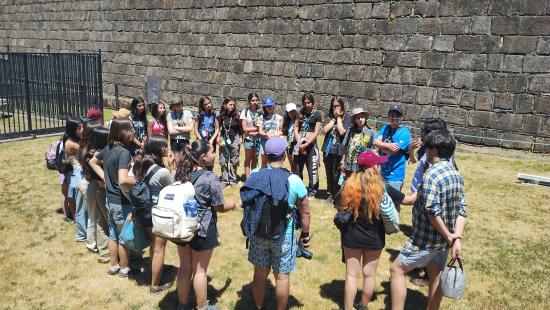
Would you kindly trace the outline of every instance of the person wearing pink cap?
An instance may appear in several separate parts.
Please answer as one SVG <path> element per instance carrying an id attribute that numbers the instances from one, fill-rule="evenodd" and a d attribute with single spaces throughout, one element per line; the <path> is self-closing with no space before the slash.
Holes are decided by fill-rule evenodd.
<path id="1" fill-rule="evenodd" d="M 380 164 L 387 162 L 387 157 L 379 156 L 371 150 L 367 150 L 358 156 L 357 162 L 359 169 L 351 174 L 344 184 L 337 200 L 337 208 L 341 211 L 351 212 L 351 218 L 349 223 L 341 228 L 341 240 L 346 266 L 346 274 L 344 300 L 344 309 L 366 309 L 374 291 L 377 266 L 381 252 L 385 245 L 385 231 L 382 213 L 397 216 L 397 212 L 391 198 L 386 191 L 381 172 Z M 357 278 L 362 274 L 363 278 L 363 289 L 360 305 L 353 305 L 357 291 Z"/>

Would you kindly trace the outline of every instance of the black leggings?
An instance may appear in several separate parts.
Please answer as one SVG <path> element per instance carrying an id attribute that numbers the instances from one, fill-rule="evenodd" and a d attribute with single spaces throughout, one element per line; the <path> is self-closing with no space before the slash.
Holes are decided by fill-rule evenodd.
<path id="1" fill-rule="evenodd" d="M 309 179 L 309 183 L 308 192 L 316 193 L 319 187 L 319 151 L 317 147 L 316 143 L 314 143 L 307 148 L 306 154 L 294 155 L 294 164 L 298 175 L 303 181 L 303 170 L 307 162 L 307 167 Z"/>
<path id="2" fill-rule="evenodd" d="M 340 163 L 343 157 L 335 154 L 329 154 L 326 156 L 324 156 L 323 160 L 325 168 L 327 181 L 327 191 L 332 195 L 336 195 L 340 189 L 338 183 L 340 175 Z"/>

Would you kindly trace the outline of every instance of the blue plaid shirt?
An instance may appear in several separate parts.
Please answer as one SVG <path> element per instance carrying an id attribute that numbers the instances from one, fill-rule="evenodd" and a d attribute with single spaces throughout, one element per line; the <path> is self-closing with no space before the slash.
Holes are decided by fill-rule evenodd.
<path id="1" fill-rule="evenodd" d="M 463 179 L 459 173 L 448 160 L 443 159 L 433 164 L 425 173 L 418 193 L 418 197 L 412 211 L 413 221 L 412 234 L 406 245 L 415 249 L 445 249 L 447 245 L 446 241 L 430 223 L 427 215 L 440 216 L 450 232 L 454 232 L 455 224 L 456 220 L 459 215 L 465 217 L 467 216 L 467 209 L 464 197 L 464 184 Z"/>

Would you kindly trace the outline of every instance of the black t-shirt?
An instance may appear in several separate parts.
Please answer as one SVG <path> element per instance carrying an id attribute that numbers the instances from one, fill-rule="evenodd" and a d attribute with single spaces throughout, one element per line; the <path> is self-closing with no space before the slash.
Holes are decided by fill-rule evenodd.
<path id="1" fill-rule="evenodd" d="M 313 111 L 309 114 L 304 111 L 300 112 L 303 114 L 303 120 L 301 124 L 300 125 L 300 132 L 313 132 L 315 131 L 316 123 L 319 122 L 319 124 L 322 120 L 321 113 L 317 111 Z"/>
<path id="2" fill-rule="evenodd" d="M 405 197 L 405 194 L 397 190 L 390 186 L 386 186 L 386 190 L 388 194 L 392 200 L 395 206 L 397 206 L 401 204 Z"/>
<path id="3" fill-rule="evenodd" d="M 240 123 L 237 119 L 236 117 L 232 117 L 226 114 L 221 116 L 220 127 L 220 131 L 222 134 L 222 138 L 226 138 L 225 137 L 224 135 L 228 134 L 230 139 L 232 140 L 239 134 L 240 130 Z"/>
<path id="4" fill-rule="evenodd" d="M 130 204 L 130 202 L 123 194 L 118 181 L 118 169 L 126 169 L 130 170 L 131 158 L 129 150 L 119 145 L 114 145 L 112 146 L 107 146 L 101 150 L 101 151 L 97 156 L 98 159 L 103 161 L 104 178 L 105 182 L 107 199 L 109 203 L 120 204 Z"/>
<path id="5" fill-rule="evenodd" d="M 333 154 L 342 155 L 344 146 L 342 144 L 345 135 L 340 135 L 337 129 L 336 120 L 334 127 L 329 130 L 325 135 L 325 139 L 322 147 L 322 151 L 326 153 L 327 151 L 327 147 L 329 147 L 328 152 L 329 154 Z M 351 126 L 351 117 L 345 113 L 342 120 L 343 127 L 348 131 Z M 329 122 L 331 118 L 327 119 L 325 124 Z M 328 144 L 330 140 L 331 144 L 329 146 Z M 336 139 L 333 138 L 336 137 Z"/>

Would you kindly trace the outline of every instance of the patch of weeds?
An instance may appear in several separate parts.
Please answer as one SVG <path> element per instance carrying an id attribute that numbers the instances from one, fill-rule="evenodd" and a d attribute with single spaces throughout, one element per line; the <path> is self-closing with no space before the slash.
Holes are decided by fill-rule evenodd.
<path id="1" fill-rule="evenodd" d="M 28 248 L 33 248 L 37 246 L 41 245 L 41 241 L 32 241 L 28 246 Z"/>
<path id="2" fill-rule="evenodd" d="M 46 274 L 47 270 L 46 269 L 38 268 L 34 270 L 35 273 L 39 275 L 43 275 Z"/>
<path id="3" fill-rule="evenodd" d="M 66 292 L 77 292 L 78 290 L 78 289 L 75 285 L 71 285 L 69 286 L 68 286 L 66 290 L 68 291 Z"/>
<path id="4" fill-rule="evenodd" d="M 5 225 L 0 224 L 0 231 L 4 230 L 6 227 Z"/>
<path id="5" fill-rule="evenodd" d="M 74 253 L 70 256 L 74 258 L 79 258 L 84 256 L 84 254 L 80 252 L 75 252 L 77 253 Z"/>
<path id="6" fill-rule="evenodd" d="M 123 300 L 123 295 L 121 291 L 119 290 L 121 289 L 115 289 L 112 294 L 115 301 L 119 302 L 120 304 Z"/>
<path id="7" fill-rule="evenodd" d="M 56 236 L 57 235 L 56 233 L 52 233 L 52 234 L 45 237 L 44 238 L 45 241 L 49 241 L 53 240 Z"/>
<path id="8" fill-rule="evenodd" d="M 131 310 L 136 310 L 141 309 L 141 308 L 143 305 L 143 303 L 137 303 L 135 304 L 131 304 L 127 307 Z"/>
<path id="9" fill-rule="evenodd" d="M 314 260 L 318 261 L 323 262 L 327 261 L 327 257 L 328 258 L 326 254 L 319 254 L 315 255 L 314 253 L 313 258 Z"/>
<path id="10" fill-rule="evenodd" d="M 390 22 L 394 22 L 396 20 L 396 16 L 392 14 L 388 17 L 388 19 Z"/>

